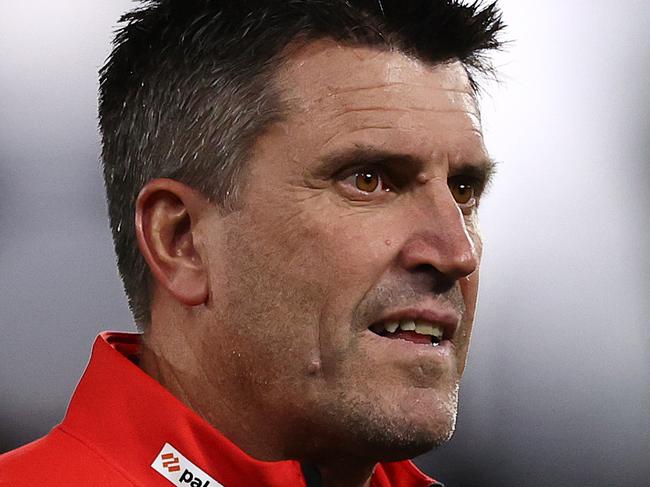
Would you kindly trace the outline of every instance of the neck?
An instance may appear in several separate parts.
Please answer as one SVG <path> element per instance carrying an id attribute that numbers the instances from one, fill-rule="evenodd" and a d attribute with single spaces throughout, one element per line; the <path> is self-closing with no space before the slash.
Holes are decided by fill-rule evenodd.
<path id="1" fill-rule="evenodd" d="M 284 436 L 278 429 L 278 425 L 259 414 L 260 408 L 246 393 L 238 382 L 232 382 L 232 374 L 228 372 L 229 363 L 217 360 L 225 354 L 216 353 L 208 363 L 202 358 L 199 344 L 189 336 L 181 336 L 173 333 L 157 335 L 146 330 L 138 366 L 177 398 L 253 458 L 264 461 L 277 461 L 282 459 Z M 216 375 L 214 371 L 224 372 Z"/>
<path id="2" fill-rule="evenodd" d="M 321 487 L 369 487 L 373 468 L 374 466 L 354 463 L 345 460 L 341 460 L 336 462 L 327 464 L 328 465 L 318 467 L 321 475 Z"/>
<path id="3" fill-rule="evenodd" d="M 259 414 L 261 407 L 249 398 L 241 396 L 242 388 L 240 383 L 232 384 L 232 374 L 226 373 L 231 362 L 219 363 L 220 352 L 214 354 L 207 369 L 201 355 L 199 342 L 190 336 L 176 332 L 184 327 L 165 328 L 164 333 L 155 332 L 150 325 L 144 338 L 139 363 L 140 368 L 249 455 L 260 461 L 303 460 L 299 457 L 310 452 L 311 464 L 316 466 L 319 482 L 313 483 L 322 487 L 368 487 L 375 463 L 354 457 L 331 457 L 329 452 L 316 453 L 306 438 L 288 438 L 292 430 L 278 430 L 279 421 L 268 421 L 268 416 Z M 222 372 L 216 377 L 209 372 L 215 370 Z M 292 441 L 294 448 L 287 448 L 287 443 Z M 302 448 L 295 446 L 305 442 Z"/>

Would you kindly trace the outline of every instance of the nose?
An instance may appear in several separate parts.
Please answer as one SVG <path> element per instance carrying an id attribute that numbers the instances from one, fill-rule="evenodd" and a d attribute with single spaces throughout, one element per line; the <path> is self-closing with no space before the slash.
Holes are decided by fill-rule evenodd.
<path id="1" fill-rule="evenodd" d="M 425 268 L 434 268 L 437 272 L 454 281 L 470 275 L 478 269 L 480 257 L 476 242 L 471 237 L 466 220 L 461 211 L 446 187 L 444 192 L 439 193 L 433 197 L 428 199 L 428 204 L 414 209 L 414 213 L 409 217 L 413 219 L 412 229 L 398 256 L 401 266 L 411 272 Z"/>

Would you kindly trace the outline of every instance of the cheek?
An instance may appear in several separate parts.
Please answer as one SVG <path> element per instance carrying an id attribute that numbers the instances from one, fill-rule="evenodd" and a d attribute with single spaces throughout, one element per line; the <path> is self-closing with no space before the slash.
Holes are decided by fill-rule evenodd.
<path id="1" fill-rule="evenodd" d="M 393 244 L 387 245 L 388 236 L 379 237 L 373 225 L 365 225 L 365 220 L 344 215 L 332 217 L 331 207 L 329 212 L 322 211 L 286 213 L 281 217 L 271 209 L 266 213 L 238 223 L 228 239 L 226 272 L 224 276 L 215 276 L 216 285 L 227 283 L 228 321 L 238 323 L 237 331 L 228 333 L 228 338 L 238 349 L 236 354 L 246 369 L 260 369 L 259 364 L 264 364 L 255 381 L 272 376 L 275 383 L 295 384 L 314 373 L 313 364 L 320 363 L 323 369 L 330 369 L 347 355 L 353 346 L 352 319 L 358 304 L 385 270 L 381 263 L 389 260 Z"/>
<path id="2" fill-rule="evenodd" d="M 219 332 L 217 339 L 230 345 L 232 355 L 240 361 L 239 369 L 256 370 L 260 381 L 271 376 L 282 381 L 294 379 L 302 374 L 310 362 L 314 344 L 318 343 L 316 320 L 318 316 L 319 302 L 324 293 L 323 283 L 313 277 L 318 275 L 319 249 L 312 247 L 296 226 L 279 219 L 252 218 L 248 215 L 238 218 L 229 228 L 225 246 L 223 273 L 211 276 L 211 284 L 222 301 L 213 303 L 216 310 L 224 310 L 224 317 L 220 321 L 228 326 Z"/>
<path id="3" fill-rule="evenodd" d="M 459 283 L 466 309 L 464 319 L 467 323 L 467 326 L 471 326 L 474 316 L 478 296 L 479 274 L 478 270 L 471 275 L 460 280 Z"/>
<path id="4" fill-rule="evenodd" d="M 226 245 L 226 275 L 213 276 L 214 285 L 218 287 L 225 284 L 229 290 L 227 300 L 232 313 L 247 315 L 239 318 L 247 322 L 252 315 L 262 322 L 273 323 L 273 327 L 259 329 L 257 335 L 263 335 L 267 345 L 282 334 L 285 344 L 290 336 L 306 346 L 317 344 L 320 322 L 332 314 L 338 315 L 334 321 L 340 324 L 343 312 L 362 296 L 368 286 L 368 272 L 380 251 L 370 232 L 351 218 L 333 214 L 332 208 L 324 208 L 315 201 L 307 205 L 288 208 L 285 201 L 277 204 L 258 205 L 259 211 L 241 216 L 232 223 Z"/>
<path id="5" fill-rule="evenodd" d="M 460 280 L 460 285 L 461 289 L 467 309 L 467 314 L 473 318 L 474 314 L 474 309 L 476 305 L 479 282 L 479 272 L 483 249 L 483 244 L 476 213 L 473 214 L 466 222 L 467 233 L 473 244 L 474 249 L 478 262 L 478 267 L 476 271 L 467 277 Z"/>
<path id="6" fill-rule="evenodd" d="M 295 274 L 297 278 L 319 283 L 328 290 L 322 297 L 346 292 L 342 287 L 342 283 L 356 288 L 367 283 L 369 275 L 379 276 L 383 271 L 381 263 L 386 261 L 392 251 L 390 242 L 394 240 L 389 230 L 393 225 L 387 224 L 386 218 L 377 219 L 377 211 L 345 207 L 338 201 L 339 197 L 328 192 L 320 192 L 306 197 L 289 213 L 285 206 L 287 201 L 280 202 L 275 211 L 269 211 L 269 217 L 260 216 L 261 232 L 269 236 L 268 246 L 277 247 L 286 272 Z M 285 213 L 278 218 L 279 210 Z"/>
<path id="7" fill-rule="evenodd" d="M 386 218 L 378 219 L 374 213 L 363 214 L 358 212 L 338 214 L 329 220 L 324 219 L 322 214 L 316 215 L 309 226 L 308 237 L 311 245 L 316 249 L 318 274 L 314 278 L 324 281 L 328 289 L 327 297 L 331 305 L 337 308 L 336 314 L 345 313 L 349 324 L 351 314 L 367 292 L 376 285 L 393 261 L 399 247 L 397 222 L 389 222 Z"/>
<path id="8" fill-rule="evenodd" d="M 351 332 L 355 310 L 368 291 L 373 288 L 384 273 L 396 247 L 394 237 L 385 230 L 391 225 L 379 225 L 368 215 L 348 213 L 349 209 L 339 210 L 337 206 L 319 204 L 314 201 L 307 210 L 293 214 L 273 223 L 268 220 L 251 235 L 257 249 L 254 253 L 259 254 L 272 247 L 275 251 L 260 263 L 261 273 L 274 275 L 273 281 L 261 291 L 265 294 L 273 293 L 274 308 L 282 308 L 285 316 L 293 316 L 299 329 L 291 332 L 302 333 L 303 345 L 310 349 L 307 353 L 310 360 L 322 360 L 324 366 L 335 361 L 351 347 L 354 336 Z"/>

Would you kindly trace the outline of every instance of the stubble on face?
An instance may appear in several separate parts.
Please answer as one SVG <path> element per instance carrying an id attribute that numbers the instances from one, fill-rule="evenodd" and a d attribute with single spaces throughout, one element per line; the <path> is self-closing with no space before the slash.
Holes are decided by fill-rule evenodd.
<path id="1" fill-rule="evenodd" d="M 481 246 L 473 214 L 464 216 L 450 195 L 447 180 L 454 171 L 486 160 L 474 98 L 464 70 L 458 63 L 432 67 L 398 53 L 346 47 L 327 40 L 314 42 L 292 56 L 277 78 L 293 111 L 259 140 L 249 165 L 240 209 L 227 217 L 221 255 L 214 257 L 221 272 L 211 275 L 215 324 L 204 340 L 204 354 L 225 353 L 232 357 L 224 369 L 210 373 L 237 379 L 236 399 L 259 411 L 262 420 L 272 421 L 284 444 L 283 457 L 322 456 L 334 450 L 343 455 L 389 460 L 412 457 L 448 440 L 454 430 L 459 382 L 464 368 L 474 312 L 478 279 L 477 270 L 462 270 L 456 247 L 469 244 L 477 265 Z M 412 353 L 393 352 L 393 341 L 373 335 L 368 327 L 386 311 L 409 308 L 441 309 L 458 314 L 457 328 L 447 358 L 432 360 L 430 351 L 415 347 Z M 422 163 L 405 169 L 392 160 L 395 172 L 412 181 L 375 199 L 351 199 L 341 185 L 347 167 L 323 167 L 328 154 L 365 147 L 407 156 Z M 425 175 L 425 183 L 416 183 L 415 175 Z"/>

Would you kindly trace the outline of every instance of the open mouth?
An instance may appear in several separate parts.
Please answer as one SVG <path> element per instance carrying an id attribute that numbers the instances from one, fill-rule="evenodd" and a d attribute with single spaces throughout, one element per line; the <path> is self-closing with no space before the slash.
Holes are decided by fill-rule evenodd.
<path id="1" fill-rule="evenodd" d="M 418 344 L 429 344 L 436 347 L 445 339 L 445 329 L 440 325 L 431 322 L 419 320 L 400 320 L 398 321 L 388 321 L 375 324 L 370 327 L 370 331 L 382 337 L 390 339 L 399 339 L 409 341 Z"/>

